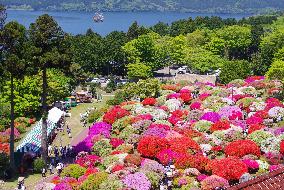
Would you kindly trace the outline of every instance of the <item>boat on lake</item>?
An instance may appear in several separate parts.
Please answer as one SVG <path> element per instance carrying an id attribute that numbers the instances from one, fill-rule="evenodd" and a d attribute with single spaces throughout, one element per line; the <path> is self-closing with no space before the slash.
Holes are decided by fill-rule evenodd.
<path id="1" fill-rule="evenodd" d="M 94 22 L 103 22 L 104 21 L 104 17 L 102 13 L 96 13 L 93 18 Z"/>

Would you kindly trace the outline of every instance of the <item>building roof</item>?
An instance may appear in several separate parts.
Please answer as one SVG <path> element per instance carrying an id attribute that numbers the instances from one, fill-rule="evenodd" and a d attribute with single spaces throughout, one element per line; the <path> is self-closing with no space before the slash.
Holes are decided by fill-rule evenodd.
<path id="1" fill-rule="evenodd" d="M 280 168 L 267 174 L 262 175 L 246 182 L 238 184 L 234 186 L 232 186 L 227 190 L 284 190 L 284 167 Z"/>

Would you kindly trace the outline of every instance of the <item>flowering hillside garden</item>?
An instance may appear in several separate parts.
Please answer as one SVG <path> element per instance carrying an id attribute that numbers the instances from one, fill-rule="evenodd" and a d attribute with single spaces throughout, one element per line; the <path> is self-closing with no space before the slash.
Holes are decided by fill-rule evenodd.
<path id="1" fill-rule="evenodd" d="M 51 181 L 56 184 L 55 190 L 69 190 L 76 189 L 89 190 L 93 189 L 106 190 L 145 190 L 158 189 L 167 182 L 172 181 L 172 189 L 209 190 L 219 188 L 225 188 L 235 184 L 250 180 L 254 177 L 273 171 L 282 167 L 284 150 L 284 103 L 276 97 L 283 88 L 281 82 L 277 81 L 267 80 L 263 77 L 250 77 L 244 80 L 235 80 L 224 86 L 216 86 L 210 83 L 197 83 L 189 85 L 173 84 L 162 84 L 158 97 L 147 97 L 140 102 L 132 101 L 127 101 L 109 108 L 99 120 L 91 126 L 87 137 L 74 148 L 78 153 L 75 163 L 64 168 L 61 178 L 57 176 Z M 170 168 L 174 176 L 166 175 Z M 176 167 L 168 167 L 172 164 Z"/>

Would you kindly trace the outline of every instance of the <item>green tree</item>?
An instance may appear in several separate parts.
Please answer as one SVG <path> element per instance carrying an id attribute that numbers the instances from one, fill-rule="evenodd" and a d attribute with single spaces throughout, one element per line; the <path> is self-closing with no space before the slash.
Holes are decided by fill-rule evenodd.
<path id="1" fill-rule="evenodd" d="M 70 39 L 72 41 L 71 42 L 72 62 L 74 64 L 79 64 L 77 65 L 72 65 L 74 70 L 76 66 L 81 68 L 77 68 L 87 73 L 95 73 L 102 74 L 104 66 L 104 50 L 105 44 L 104 46 L 103 38 L 99 35 L 95 33 L 91 33 L 93 34 L 86 35 L 82 35 L 76 36 Z"/>
<path id="2" fill-rule="evenodd" d="M 35 67 L 42 71 L 42 144 L 41 142 L 42 150 L 42 157 L 47 164 L 47 125 L 48 107 L 47 103 L 48 87 L 48 82 L 47 69 L 55 67 L 63 69 L 69 67 L 70 60 L 68 59 L 70 58 L 66 51 L 66 46 L 64 39 L 66 36 L 62 30 L 51 16 L 45 14 L 37 18 L 35 22 L 30 25 L 30 31 L 29 29 L 30 38 L 33 44 L 37 50 L 35 53 L 34 59 Z"/>
<path id="3" fill-rule="evenodd" d="M 184 19 L 173 22 L 170 28 L 170 35 L 173 36 L 185 35 L 185 34 L 193 32 L 196 28 L 194 28 L 193 23 L 194 22 L 192 18 L 188 18 L 190 19 Z"/>
<path id="4" fill-rule="evenodd" d="M 187 48 L 186 44 L 186 40 L 185 36 L 181 35 L 174 37 L 169 40 L 168 49 L 169 47 L 169 57 L 171 64 L 183 65 L 185 63 L 186 49 Z"/>
<path id="5" fill-rule="evenodd" d="M 278 60 L 274 61 L 271 65 L 271 66 L 267 72 L 266 75 L 269 79 L 275 79 L 273 80 L 277 79 L 282 81 L 283 83 L 284 81 L 284 61 Z"/>
<path id="6" fill-rule="evenodd" d="M 251 34 L 251 30 L 249 27 L 241 26 L 234 25 L 217 30 L 213 35 L 210 42 L 207 45 L 209 49 L 213 52 L 226 57 L 230 59 L 241 58 L 246 58 L 247 56 L 248 49 L 250 46 L 252 42 Z"/>
<path id="7" fill-rule="evenodd" d="M 169 34 L 169 28 L 168 24 L 161 22 L 159 22 L 150 28 L 153 32 L 157 33 L 162 36 L 164 36 Z"/>
<path id="8" fill-rule="evenodd" d="M 263 37 L 260 43 L 260 49 L 261 63 L 260 61 L 258 66 L 257 64 L 256 74 L 261 75 L 265 74 L 266 70 L 267 71 L 271 64 L 273 60 L 274 55 L 283 47 L 284 47 L 284 28 L 279 28 L 281 29 L 276 29 L 272 32 Z"/>
<path id="9" fill-rule="evenodd" d="M 137 22 L 137 21 L 134 22 L 132 24 L 129 28 L 126 35 L 127 35 L 128 42 L 129 41 L 130 41 L 137 38 L 137 37 L 141 35 L 146 34 L 151 31 L 142 26 L 140 27 Z"/>
<path id="10" fill-rule="evenodd" d="M 113 74 L 118 75 L 122 75 L 124 74 L 125 66 L 126 59 L 125 54 L 122 48 L 122 46 L 124 46 L 127 41 L 127 37 L 125 33 L 123 32 L 122 32 L 115 31 L 110 33 L 103 39 L 104 43 L 104 65 L 108 67 L 108 71 Z"/>
<path id="11" fill-rule="evenodd" d="M 220 79 L 222 83 L 226 84 L 235 79 L 243 79 L 252 74 L 252 68 L 251 64 L 247 61 L 243 60 L 235 60 L 233 61 L 225 61 L 221 69 Z"/>
<path id="12" fill-rule="evenodd" d="M 225 60 L 218 55 L 216 55 L 210 51 L 207 50 L 202 48 L 187 48 L 186 53 L 185 61 L 188 66 L 196 73 L 205 74 L 211 71 L 218 69 L 223 65 L 224 61 Z"/>
<path id="13" fill-rule="evenodd" d="M 186 35 L 186 44 L 190 47 L 201 47 L 205 45 L 210 39 L 210 35 L 211 31 L 207 29 L 201 29 L 203 30 L 198 29 L 193 32 Z"/>
<path id="14" fill-rule="evenodd" d="M 24 62 L 24 54 L 23 50 L 24 48 L 24 44 L 26 40 L 26 30 L 24 26 L 19 24 L 16 22 L 11 22 L 6 24 L 1 32 L 1 39 L 3 39 L 3 47 L 5 60 L 1 62 L 4 66 L 4 71 L 7 71 L 9 73 L 10 83 L 10 109 L 11 107 L 10 115 L 10 126 L 11 130 L 10 137 L 10 166 L 13 170 L 15 168 L 14 157 L 14 125 L 15 115 L 14 86 L 14 82 L 15 78 L 19 78 L 23 75 L 25 66 Z"/>
<path id="15" fill-rule="evenodd" d="M 38 76 L 23 76 L 25 77 L 19 80 L 15 80 L 14 84 L 15 110 L 16 116 L 21 117 L 27 115 L 32 114 L 38 111 L 40 106 L 40 104 L 41 86 L 38 85 L 40 80 L 42 79 Z M 11 84 L 11 82 L 7 80 L 4 86 L 3 85 L 4 91 L 0 96 L 0 102 L 1 100 L 4 102 L 8 101 L 10 96 L 9 95 L 11 92 L 9 87 Z"/>
<path id="16" fill-rule="evenodd" d="M 154 33 L 150 33 L 139 36 L 138 38 L 131 41 L 127 43 L 123 46 L 123 49 L 126 54 L 129 63 L 142 63 L 150 67 L 153 71 L 162 67 L 164 65 L 163 64 L 159 58 L 159 48 L 157 41 L 161 38 L 158 34 Z"/>
<path id="17" fill-rule="evenodd" d="M 42 86 L 38 85 L 42 80 L 42 72 L 38 74 L 30 76 L 27 75 L 20 79 L 15 80 L 14 85 L 14 90 L 15 110 L 16 116 L 20 117 L 27 115 L 33 115 L 39 111 L 40 111 L 40 101 L 42 89 Z M 71 79 L 68 77 L 61 71 L 57 69 L 47 69 L 48 83 L 48 91 L 47 104 L 51 104 L 55 101 L 60 100 L 64 98 L 70 94 L 71 85 Z M 5 85 L 3 86 L 4 92 L 0 96 L 0 102 L 5 102 L 9 101 L 10 93 L 10 81 L 6 81 Z"/>
<path id="18" fill-rule="evenodd" d="M 147 66 L 146 64 L 140 63 L 135 63 L 133 64 L 128 64 L 127 67 L 127 74 L 128 78 L 133 80 L 138 81 L 140 79 L 146 79 L 152 77 L 152 72 L 151 67 Z"/>
<path id="19" fill-rule="evenodd" d="M 279 49 L 277 53 L 275 53 L 274 58 L 274 60 L 279 60 L 284 61 L 284 47 L 281 47 L 283 48 Z"/>

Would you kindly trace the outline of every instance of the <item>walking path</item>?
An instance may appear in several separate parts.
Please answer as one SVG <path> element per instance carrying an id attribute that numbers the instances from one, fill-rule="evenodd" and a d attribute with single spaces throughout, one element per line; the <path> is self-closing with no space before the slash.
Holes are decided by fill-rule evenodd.
<path id="1" fill-rule="evenodd" d="M 70 114 L 71 112 L 71 117 L 67 119 L 68 124 L 71 129 L 72 135 L 72 139 L 67 136 L 66 130 L 63 132 L 58 134 L 55 140 L 54 141 L 53 145 L 60 145 L 60 135 L 61 137 L 62 145 L 65 146 L 69 144 L 73 146 L 77 145 L 79 143 L 84 140 L 84 139 L 88 134 L 89 127 L 83 127 L 80 121 L 80 113 L 84 113 L 87 109 L 89 107 L 95 106 L 98 110 L 99 109 L 104 106 L 107 100 L 111 99 L 114 95 L 103 95 L 103 97 L 104 97 L 102 102 L 97 102 L 86 104 L 81 104 L 79 105 L 75 108 L 71 109 Z M 46 182 L 50 182 L 51 180 L 56 174 L 54 174 L 43 178 L 39 181 L 28 186 L 27 185 L 27 190 L 33 190 L 33 186 L 34 187 L 38 184 Z"/>

